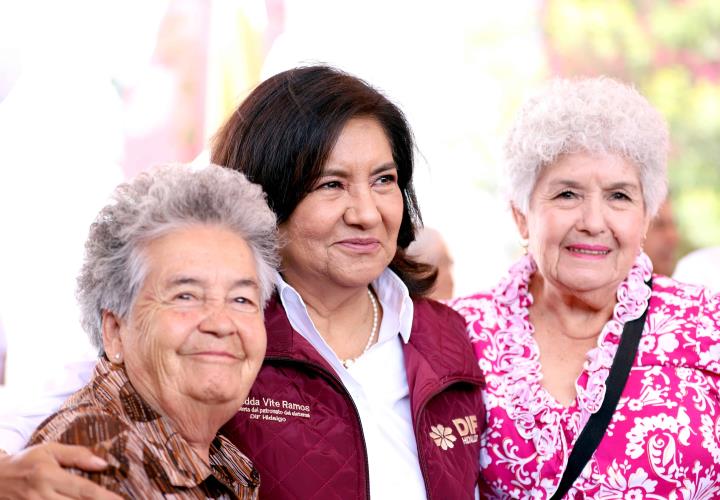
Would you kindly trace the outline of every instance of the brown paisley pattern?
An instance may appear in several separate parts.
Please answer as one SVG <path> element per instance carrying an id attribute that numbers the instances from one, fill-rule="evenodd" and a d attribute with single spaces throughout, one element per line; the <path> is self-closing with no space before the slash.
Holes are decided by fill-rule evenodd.
<path id="1" fill-rule="evenodd" d="M 175 430 L 170 420 L 158 414 L 142 400 L 128 380 L 123 368 L 111 364 L 105 357 L 97 363 L 93 379 L 82 389 L 70 397 L 59 411 L 43 422 L 30 439 L 29 445 L 50 441 L 87 446 L 111 465 L 102 473 L 88 473 L 75 469 L 71 470 L 127 498 L 161 498 L 166 496 L 185 499 L 258 499 L 259 476 L 252 464 L 235 446 L 221 436 L 216 437 L 210 448 L 210 466 L 204 463 Z"/>
<path id="2" fill-rule="evenodd" d="M 142 400 L 128 381 L 120 388 L 119 395 L 124 414 L 130 419 L 135 422 L 149 422 L 158 419 L 160 416 L 146 404 Z"/>

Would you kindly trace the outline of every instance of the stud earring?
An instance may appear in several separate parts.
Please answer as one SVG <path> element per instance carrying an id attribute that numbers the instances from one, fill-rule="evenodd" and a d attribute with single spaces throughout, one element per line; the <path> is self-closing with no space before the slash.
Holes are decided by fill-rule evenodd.
<path id="1" fill-rule="evenodd" d="M 115 359 L 115 360 L 119 362 L 121 357 L 120 353 L 116 353 L 114 357 Z"/>

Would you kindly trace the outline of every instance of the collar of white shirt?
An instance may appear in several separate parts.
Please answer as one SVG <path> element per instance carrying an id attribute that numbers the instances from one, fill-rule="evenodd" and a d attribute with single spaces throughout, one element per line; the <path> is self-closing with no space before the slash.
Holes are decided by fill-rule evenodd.
<path id="1" fill-rule="evenodd" d="M 383 320 L 377 343 L 381 343 L 389 338 L 399 334 L 405 343 L 409 342 L 413 318 L 413 304 L 406 286 L 393 271 L 387 269 L 371 284 L 383 309 Z M 304 302 L 296 290 L 283 279 L 280 274 L 276 273 L 275 282 L 281 302 L 294 329 L 307 340 L 317 349 L 315 338 L 317 331 L 311 320 Z"/>

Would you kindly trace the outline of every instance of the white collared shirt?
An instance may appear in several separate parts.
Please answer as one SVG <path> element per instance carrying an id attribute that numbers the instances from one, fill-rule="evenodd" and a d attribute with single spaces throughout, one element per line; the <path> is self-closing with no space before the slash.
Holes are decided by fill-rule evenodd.
<path id="1" fill-rule="evenodd" d="M 409 341 L 413 318 L 413 306 L 406 285 L 388 268 L 371 284 L 384 311 L 377 342 L 372 346 L 347 370 L 338 357 L 316 329 L 299 294 L 278 275 L 276 283 L 280 299 L 293 328 L 309 342 L 335 371 L 352 398 L 358 410 L 366 444 L 370 478 L 371 499 L 426 499 L 425 486 L 419 463 L 411 413 L 409 391 L 402 348 L 402 343 Z"/>

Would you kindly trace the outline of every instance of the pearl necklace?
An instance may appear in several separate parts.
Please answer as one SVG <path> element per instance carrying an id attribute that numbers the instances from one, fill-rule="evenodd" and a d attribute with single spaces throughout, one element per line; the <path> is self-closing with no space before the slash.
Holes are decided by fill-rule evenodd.
<path id="1" fill-rule="evenodd" d="M 354 364 L 357 359 L 366 353 L 371 346 L 377 332 L 379 312 L 378 314 L 378 304 L 376 299 L 374 295 L 368 287 L 367 292 L 371 302 L 373 310 L 373 319 L 372 326 L 369 338 L 362 352 L 356 357 L 345 359 L 340 361 L 346 369 L 350 368 Z"/>

